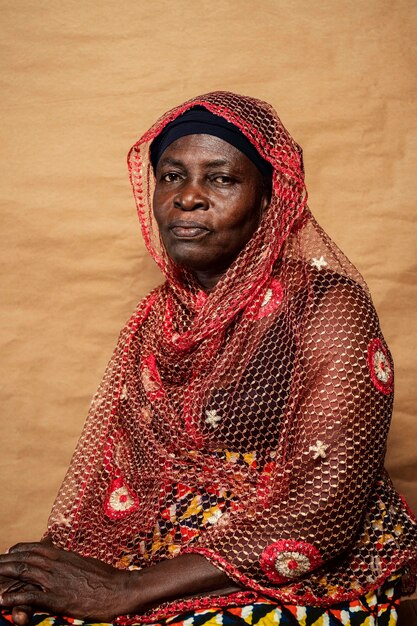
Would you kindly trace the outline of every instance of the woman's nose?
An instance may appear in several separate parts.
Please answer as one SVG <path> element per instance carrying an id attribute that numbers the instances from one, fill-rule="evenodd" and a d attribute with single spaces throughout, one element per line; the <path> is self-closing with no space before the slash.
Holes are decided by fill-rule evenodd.
<path id="1" fill-rule="evenodd" d="M 189 182 L 184 184 L 175 197 L 174 202 L 175 207 L 185 211 L 191 211 L 199 209 L 208 209 L 208 201 L 206 196 L 198 183 L 189 181 Z"/>

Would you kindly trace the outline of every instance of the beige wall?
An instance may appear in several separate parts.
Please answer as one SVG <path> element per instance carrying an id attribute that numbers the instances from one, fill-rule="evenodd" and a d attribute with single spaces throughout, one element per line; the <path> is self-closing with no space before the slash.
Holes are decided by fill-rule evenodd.
<path id="1" fill-rule="evenodd" d="M 228 89 L 270 100 L 304 150 L 311 207 L 319 221 L 364 274 L 372 289 L 384 331 L 396 361 L 397 388 L 395 414 L 389 443 L 388 464 L 396 484 L 417 510 L 417 452 L 415 370 L 416 330 L 415 232 L 416 164 L 415 71 L 412 48 L 417 36 L 417 12 L 414 0 L 311 0 L 152 0 L 89 0 L 0 0 L 2 31 L 1 79 L 2 135 L 2 275 L 0 321 L 1 361 L 1 497 L 0 550 L 19 540 L 37 539 L 44 529 L 49 509 L 68 463 L 89 404 L 122 325 L 137 301 L 160 279 L 142 244 L 125 166 L 125 156 L 129 147 L 161 112 L 191 96 L 215 89 Z"/>

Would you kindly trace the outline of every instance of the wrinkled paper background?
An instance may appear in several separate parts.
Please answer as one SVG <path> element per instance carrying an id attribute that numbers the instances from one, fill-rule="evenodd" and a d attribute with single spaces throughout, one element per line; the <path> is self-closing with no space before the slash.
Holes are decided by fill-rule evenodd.
<path id="1" fill-rule="evenodd" d="M 396 485 L 417 510 L 416 361 L 415 203 L 416 189 L 415 43 L 417 34 L 417 9 L 414 1 L 369 0 L 365 3 L 346 0 L 200 0 L 108 1 L 0 0 L 1 39 L 2 183 L 2 278 L 0 312 L 1 372 L 1 495 L 0 550 L 19 540 L 38 540 L 45 527 L 48 513 L 69 462 L 93 394 L 112 351 L 119 330 L 139 299 L 161 279 L 141 240 L 125 163 L 126 151 L 163 111 L 194 95 L 217 89 L 233 90 L 271 101 L 304 151 L 311 207 L 317 219 L 363 273 L 371 288 L 385 334 L 396 362 L 396 396 L 394 417 L 388 445 L 387 465 Z"/>

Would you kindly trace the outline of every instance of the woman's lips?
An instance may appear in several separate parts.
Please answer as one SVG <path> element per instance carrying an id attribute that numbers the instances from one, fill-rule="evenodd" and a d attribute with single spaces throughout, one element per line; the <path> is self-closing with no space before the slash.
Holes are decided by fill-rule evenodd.
<path id="1" fill-rule="evenodd" d="M 192 239 L 197 238 L 203 236 L 209 232 L 208 228 L 201 224 L 193 222 L 177 222 L 170 225 L 169 229 L 173 233 L 175 237 L 182 239 Z"/>

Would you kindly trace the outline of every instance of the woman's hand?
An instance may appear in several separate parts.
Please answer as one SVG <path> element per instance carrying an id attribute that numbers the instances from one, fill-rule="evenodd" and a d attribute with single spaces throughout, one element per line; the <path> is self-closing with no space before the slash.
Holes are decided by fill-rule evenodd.
<path id="1" fill-rule="evenodd" d="M 118 570 L 96 559 L 85 557 L 41 543 L 22 543 L 15 546 L 6 554 L 0 556 L 0 576 L 19 582 L 17 587 L 5 587 L 0 598 L 0 607 L 14 607 L 14 622 L 20 626 L 26 626 L 31 609 L 44 610 L 53 614 L 61 614 L 89 621 L 111 622 L 116 616 L 128 614 L 140 614 L 162 602 L 194 595 L 209 594 L 223 595 L 241 590 L 228 576 L 197 553 L 182 555 L 170 560 L 162 561 L 151 567 L 136 571 Z"/>
<path id="2" fill-rule="evenodd" d="M 23 591 L 21 590 L 30 591 L 37 589 L 34 586 L 15 579 L 0 576 L 0 597 L 4 594 L 12 592 Z M 30 606 L 14 606 L 12 610 L 12 619 L 17 626 L 27 626 L 29 623 L 33 612 Z"/>
<path id="3" fill-rule="evenodd" d="M 21 605 L 12 607 L 12 618 L 16 626 L 27 626 L 32 618 L 33 612 L 33 607 L 26 605 Z M 34 586 L 17 580 L 3 577 L 0 577 L 0 597 L 7 591 L 25 590 L 29 591 L 33 590 Z M 45 545 L 53 545 L 51 537 L 47 534 L 41 539 L 41 543 Z M 18 546 L 14 546 L 7 551 L 10 552 L 12 551 Z"/>
<path id="4" fill-rule="evenodd" d="M 6 554 L 0 556 L 0 575 L 3 582 L 0 587 L 1 592 L 0 605 L 4 607 L 22 607 L 27 606 L 57 614 L 62 614 L 91 621 L 96 620 L 109 622 L 117 616 L 137 610 L 137 599 L 132 587 L 135 572 L 121 571 L 95 559 L 85 557 L 40 543 L 28 543 L 15 546 Z"/>

